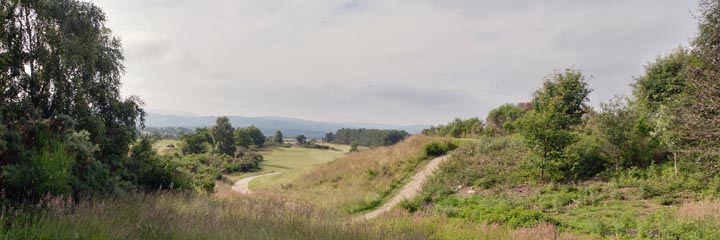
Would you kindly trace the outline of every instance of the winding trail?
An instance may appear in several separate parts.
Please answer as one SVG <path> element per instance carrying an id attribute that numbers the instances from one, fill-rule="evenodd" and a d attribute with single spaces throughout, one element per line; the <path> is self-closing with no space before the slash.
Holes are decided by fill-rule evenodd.
<path id="1" fill-rule="evenodd" d="M 405 185 L 392 199 L 379 208 L 363 215 L 355 219 L 357 221 L 369 220 L 389 211 L 404 199 L 411 199 L 415 197 L 421 190 L 423 185 L 429 176 L 431 176 L 441 163 L 448 159 L 448 155 L 443 156 L 439 157 L 433 159 L 427 164 L 423 170 L 415 174 L 410 182 Z"/>
<path id="2" fill-rule="evenodd" d="M 249 183 L 256 178 L 260 177 L 273 175 L 281 173 L 279 172 L 271 172 L 273 173 L 268 173 L 266 174 L 249 177 L 241 179 L 235 182 L 232 187 L 233 190 L 238 192 L 242 194 L 250 194 L 251 192 L 249 188 Z"/>

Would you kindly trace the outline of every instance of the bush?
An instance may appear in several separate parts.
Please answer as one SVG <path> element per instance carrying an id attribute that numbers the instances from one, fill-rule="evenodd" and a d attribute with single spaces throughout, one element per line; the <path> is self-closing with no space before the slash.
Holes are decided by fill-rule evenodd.
<path id="1" fill-rule="evenodd" d="M 453 143 L 448 141 L 443 141 L 445 142 L 432 142 L 427 145 L 424 147 L 424 151 L 427 156 L 434 157 L 444 155 L 449 152 L 456 149 L 458 147 L 457 145 Z"/>
<path id="2" fill-rule="evenodd" d="M 5 191 L 9 197 L 17 199 L 38 199 L 46 194 L 59 195 L 67 195 L 73 192 L 72 183 L 76 181 L 72 171 L 76 161 L 75 155 L 68 148 L 68 143 L 64 140 L 65 135 L 54 132 L 49 124 L 41 123 L 32 123 L 26 130 L 26 135 L 23 140 L 17 132 L 11 131 L 6 133 L 4 142 L 6 142 L 5 151 L 0 153 L 12 161 L 10 165 L 0 167 L 0 192 Z M 24 140 L 25 144 L 34 147 L 29 149 L 24 149 L 22 142 Z"/>

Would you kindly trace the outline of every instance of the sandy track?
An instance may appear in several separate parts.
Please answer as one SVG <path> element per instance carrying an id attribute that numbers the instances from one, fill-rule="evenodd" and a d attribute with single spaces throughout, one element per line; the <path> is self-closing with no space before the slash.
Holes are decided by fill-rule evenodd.
<path id="1" fill-rule="evenodd" d="M 272 172 L 274 173 L 269 173 L 261 175 L 244 178 L 239 180 L 233 184 L 232 189 L 242 194 L 250 194 L 251 192 L 249 189 L 249 183 L 256 178 L 260 177 L 273 175 L 281 173 L 279 172 Z"/>
<path id="2" fill-rule="evenodd" d="M 411 199 L 420 192 L 422 187 L 426 180 L 428 176 L 431 176 L 441 163 L 448 159 L 447 155 L 432 159 L 425 167 L 424 169 L 416 174 L 409 183 L 404 186 L 391 200 L 386 203 L 381 207 L 371 212 L 365 214 L 354 220 L 368 220 L 377 217 L 384 213 L 389 211 L 404 199 Z"/>

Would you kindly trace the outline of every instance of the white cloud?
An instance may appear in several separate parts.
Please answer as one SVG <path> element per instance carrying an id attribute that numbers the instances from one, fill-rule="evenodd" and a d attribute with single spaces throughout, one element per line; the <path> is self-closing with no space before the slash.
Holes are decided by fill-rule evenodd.
<path id="1" fill-rule="evenodd" d="M 442 123 L 455 117 L 483 116 L 492 108 L 502 103 L 526 101 L 545 75 L 556 69 L 576 67 L 593 76 L 591 101 L 595 104 L 618 93 L 628 93 L 632 75 L 641 74 L 644 63 L 688 41 L 695 31 L 695 21 L 690 13 L 697 5 L 696 1 L 652 0 L 628 1 L 523 1 L 429 0 L 399 1 L 361 0 L 339 1 L 219 0 L 215 1 L 165 0 L 94 0 L 108 13 L 110 27 L 122 38 L 126 52 L 127 73 L 124 79 L 124 94 L 137 94 L 145 100 L 150 109 L 178 109 L 209 115 L 223 114 L 252 116 L 278 115 L 320 120 L 396 123 Z"/>

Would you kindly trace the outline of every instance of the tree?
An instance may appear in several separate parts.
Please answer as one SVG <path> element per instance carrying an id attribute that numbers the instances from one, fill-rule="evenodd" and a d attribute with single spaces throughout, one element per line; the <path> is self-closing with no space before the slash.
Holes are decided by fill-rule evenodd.
<path id="1" fill-rule="evenodd" d="M 238 145 L 246 148 L 250 146 L 255 144 L 252 136 L 248 129 L 244 128 L 236 128 L 234 132 L 235 143 Z"/>
<path id="2" fill-rule="evenodd" d="M 579 124 L 587 108 L 585 104 L 591 91 L 588 86 L 582 73 L 576 70 L 568 69 L 562 72 L 555 72 L 546 78 L 542 88 L 535 93 L 532 103 L 534 109 L 521 119 L 521 132 L 530 146 L 541 154 L 542 160 L 540 164 L 541 172 L 541 180 L 544 180 L 546 168 L 549 160 L 560 160 L 566 147 L 577 141 L 575 134 L 571 128 Z"/>
<path id="3" fill-rule="evenodd" d="M 522 108 L 513 104 L 505 104 L 490 111 L 488 114 L 486 121 L 488 125 L 491 125 L 498 129 L 508 130 L 512 128 L 508 125 L 510 124 L 519 118 L 523 116 L 527 111 Z"/>
<path id="4" fill-rule="evenodd" d="M 351 144 L 352 142 L 356 142 L 362 146 L 385 146 L 392 145 L 402 140 L 410 134 L 402 130 L 391 130 L 369 129 L 355 129 L 341 128 L 332 136 L 332 143 L 343 144 Z"/>
<path id="5" fill-rule="evenodd" d="M 264 145 L 266 137 L 265 136 L 258 128 L 254 126 L 251 126 L 246 128 L 247 133 L 249 134 L 253 142 L 253 144 L 260 147 Z"/>
<path id="6" fill-rule="evenodd" d="M 137 139 L 136 127 L 142 127 L 145 115 L 142 101 L 134 96 L 123 98 L 120 93 L 121 79 L 124 72 L 122 48 L 120 42 L 105 25 L 106 18 L 101 9 L 91 3 L 71 0 L 35 1 L 10 0 L 0 3 L 0 84 L 0 120 L 12 138 L 21 142 L 30 142 L 38 137 L 35 133 L 26 131 L 33 128 L 33 122 L 67 120 L 68 124 L 60 127 L 63 131 L 50 131 L 52 141 L 60 141 L 68 136 L 68 132 L 87 132 L 89 142 L 98 149 L 94 157 L 85 161 L 74 161 L 72 174 L 76 177 L 73 192 L 114 189 L 125 190 L 134 188 L 123 173 L 124 165 L 130 151 L 130 144 Z M 12 151 L 0 152 L 0 178 L 11 178 L 5 170 L 12 165 L 31 164 L 29 156 L 42 156 L 42 149 L 32 145 L 14 145 Z M 1 183 L 0 193 L 7 185 Z"/>
<path id="7" fill-rule="evenodd" d="M 305 145 L 307 142 L 307 138 L 303 135 L 302 134 L 297 136 L 296 137 L 296 141 L 298 145 Z"/>
<path id="8" fill-rule="evenodd" d="M 352 152 L 356 152 L 360 151 L 358 149 L 358 144 L 357 142 L 353 142 L 351 145 L 351 147 L 349 151 Z"/>
<path id="9" fill-rule="evenodd" d="M 635 112 L 642 113 L 641 119 L 648 119 L 643 123 L 651 125 L 649 135 L 666 150 L 672 152 L 674 164 L 675 173 L 678 174 L 677 152 L 681 151 L 680 142 L 680 137 L 678 129 L 681 123 L 676 113 L 683 111 L 682 101 L 686 99 L 687 77 L 688 69 L 693 61 L 693 57 L 686 49 L 680 48 L 667 56 L 659 57 L 653 62 L 649 64 L 645 67 L 645 74 L 638 78 L 633 86 L 634 90 L 633 93 L 638 102 L 635 105 Z"/>
<path id="10" fill-rule="evenodd" d="M 331 132 L 327 133 L 326 133 L 324 138 L 323 139 L 324 142 L 328 142 L 328 143 L 333 141 L 334 139 L 334 134 Z"/>
<path id="11" fill-rule="evenodd" d="M 278 144 L 282 144 L 284 143 L 283 136 L 280 130 L 276 130 L 276 131 L 273 138 L 274 143 Z"/>
<path id="12" fill-rule="evenodd" d="M 645 66 L 645 72 L 642 76 L 638 77 L 633 85 L 633 93 L 640 105 L 648 108 L 650 114 L 657 112 L 660 106 L 672 101 L 683 92 L 687 84 L 685 73 L 691 58 L 690 52 L 680 47 L 667 56 L 659 57 L 653 62 Z"/>
<path id="13" fill-rule="evenodd" d="M 646 166 L 650 164 L 659 148 L 659 144 L 653 137 L 653 122 L 649 120 L 651 116 L 648 113 L 646 108 L 637 106 L 640 104 L 629 99 L 617 97 L 608 103 L 601 104 L 602 112 L 591 118 L 591 122 L 596 126 L 595 133 L 608 144 L 606 151 L 610 159 L 614 160 L 615 170 L 618 171 L 623 167 L 636 166 Z"/>
<path id="14" fill-rule="evenodd" d="M 720 155 L 720 2 L 713 0 L 703 0 L 700 5 L 701 16 L 699 26 L 699 35 L 692 41 L 693 48 L 692 53 L 696 58 L 696 62 L 689 66 L 687 76 L 687 98 L 683 101 L 679 110 L 678 118 L 680 123 L 677 130 L 678 138 L 682 140 L 684 146 L 697 152 L 716 156 Z"/>
<path id="15" fill-rule="evenodd" d="M 206 128 L 197 128 L 194 133 L 189 133 L 185 134 L 180 138 L 182 142 L 181 149 L 184 155 L 193 154 L 200 154 L 209 152 L 213 145 L 211 132 Z"/>
<path id="16" fill-rule="evenodd" d="M 236 148 L 233 133 L 233 128 L 229 121 L 228 117 L 218 117 L 216 121 L 216 125 L 212 128 L 212 132 L 213 140 L 215 144 L 215 149 L 217 153 L 232 156 L 234 155 Z"/>

